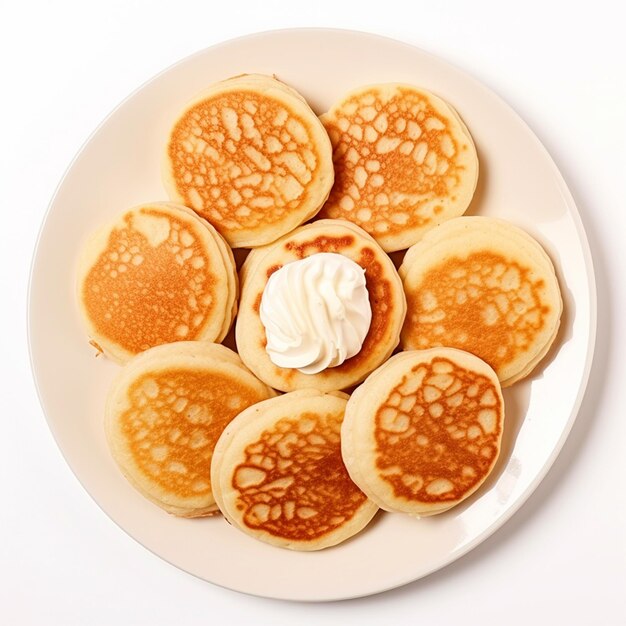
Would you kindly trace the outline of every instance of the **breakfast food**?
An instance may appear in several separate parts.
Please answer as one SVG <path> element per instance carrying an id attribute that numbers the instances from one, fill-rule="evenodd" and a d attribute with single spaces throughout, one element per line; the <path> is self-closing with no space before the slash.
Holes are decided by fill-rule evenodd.
<path id="1" fill-rule="evenodd" d="M 256 247 L 272 242 L 315 215 L 328 196 L 333 182 L 332 150 L 328 136 L 317 117 L 299 93 L 272 77 L 248 73 L 214 84 L 191 101 L 174 123 L 168 139 L 163 167 L 164 184 L 171 199 L 189 206 L 215 226 L 232 247 Z"/>
<path id="2" fill-rule="evenodd" d="M 262 402 L 243 411 L 227 426 L 216 445 L 211 468 L 211 478 L 217 503 L 227 520 L 244 532 L 267 543 L 295 550 L 318 550 L 340 543 L 362 530 L 379 508 L 365 496 L 350 479 L 342 461 L 340 439 L 340 429 L 348 396 L 339 392 L 325 393 L 314 390 L 300 390 Z"/>
<path id="3" fill-rule="evenodd" d="M 371 325 L 372 314 L 366 282 L 365 269 L 346 256 L 335 253 L 318 253 L 286 264 L 271 274 L 263 291 L 259 311 L 266 335 L 266 351 L 274 364 L 284 368 L 295 368 L 306 374 L 314 374 L 339 365 L 359 353 Z"/>
<path id="4" fill-rule="evenodd" d="M 445 223 L 433 230 L 407 252 L 400 270 L 408 303 L 408 311 L 402 334 L 403 349 L 422 349 L 439 346 L 449 346 L 469 351 L 486 361 L 497 373 L 502 386 L 508 386 L 528 375 L 545 355 L 556 337 L 559 326 L 562 304 L 558 282 L 550 259 L 539 243 L 522 230 L 503 220 L 484 217 L 461 217 Z"/>
<path id="5" fill-rule="evenodd" d="M 451 106 L 430 92 L 411 85 L 393 83 L 361 87 L 349 93 L 320 118 L 330 136 L 334 150 L 335 182 L 327 202 L 320 213 L 320 217 L 341 218 L 352 221 L 370 233 L 387 252 L 404 249 L 420 240 L 425 232 L 448 219 L 463 214 L 468 207 L 475 191 L 478 175 L 478 160 L 473 141 L 465 125 Z"/>
<path id="6" fill-rule="evenodd" d="M 391 358 L 365 381 L 352 395 L 347 406 L 341 434 L 343 458 L 351 478 L 369 498 L 385 510 L 406 513 L 420 517 L 443 512 L 462 501 L 479 488 L 493 468 L 499 453 L 504 419 L 504 405 L 497 376 L 485 362 L 470 353 L 450 348 L 434 348 L 429 350 L 402 352 Z"/>
<path id="7" fill-rule="evenodd" d="M 79 260 L 77 283 L 77 299 L 91 343 L 121 365 L 134 355 L 153 346 L 183 340 L 222 341 L 231 326 L 236 310 L 238 285 L 232 252 L 212 226 L 185 207 L 169 203 L 155 202 L 137 206 L 121 214 L 111 223 L 99 229 L 88 241 Z"/>
<path id="8" fill-rule="evenodd" d="M 360 228 L 343 220 L 321 220 L 299 228 L 272 244 L 252 251 L 240 271 L 242 290 L 235 332 L 238 350 L 243 361 L 261 380 L 281 391 L 310 388 L 326 391 L 344 389 L 359 382 L 391 355 L 398 342 L 406 307 L 401 281 L 391 260 L 371 237 Z M 274 290 L 269 282 L 273 274 L 288 264 L 311 259 L 309 266 L 295 268 Z M 343 256 L 354 263 L 342 263 L 343 259 L 322 258 Z M 316 303 L 324 299 L 325 305 L 316 310 Z M 362 282 L 364 277 L 368 296 L 364 296 Z M 264 306 L 267 329 L 261 319 Z M 266 289 L 273 289 L 268 299 L 264 296 Z M 364 327 L 366 332 L 360 345 Z M 359 266 L 365 272 L 359 275 Z"/>
<path id="9" fill-rule="evenodd" d="M 448 103 L 424 89 L 403 83 L 376 84 L 351 91 L 319 119 L 300 94 L 274 77 L 245 73 L 210 86 L 185 106 L 170 128 L 163 157 L 162 178 L 171 202 L 155 202 L 133 207 L 99 230 L 87 243 L 78 267 L 77 296 L 92 345 L 124 366 L 110 388 L 105 407 L 105 433 L 112 456 L 129 483 L 148 500 L 171 514 L 191 518 L 223 513 L 226 521 L 252 538 L 290 550 L 315 551 L 339 544 L 364 529 L 379 509 L 419 517 L 441 514 L 468 498 L 485 483 L 500 457 L 505 411 L 501 388 L 526 377 L 548 352 L 558 333 L 563 302 L 554 268 L 546 252 L 530 235 L 501 219 L 462 216 L 472 201 L 480 169 L 476 149 L 465 123 Z M 236 316 L 236 352 L 221 345 Z M 252 248 L 243 262 L 238 278 L 232 248 Z M 408 249 L 397 271 L 389 253 Z"/>
<path id="10" fill-rule="evenodd" d="M 253 404 L 271 397 L 276 394 L 251 374 L 234 352 L 223 346 L 206 342 L 178 342 L 149 349 L 131 360 L 120 372 L 110 388 L 105 409 L 105 430 L 111 453 L 124 475 L 135 488 L 147 498 L 170 513 L 185 517 L 196 517 L 209 515 L 217 511 L 211 483 L 210 466 L 215 444 L 225 427 L 239 412 Z"/>

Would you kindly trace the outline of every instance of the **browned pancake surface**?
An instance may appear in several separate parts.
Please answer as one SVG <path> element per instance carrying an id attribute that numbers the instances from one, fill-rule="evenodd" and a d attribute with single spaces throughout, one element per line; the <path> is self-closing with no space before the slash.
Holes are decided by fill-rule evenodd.
<path id="1" fill-rule="evenodd" d="M 457 164 L 455 156 L 461 151 L 469 150 L 469 140 L 459 145 L 448 128 L 451 121 L 433 109 L 428 98 L 416 91 L 400 87 L 390 99 L 382 101 L 378 88 L 374 87 L 364 92 L 360 92 L 342 102 L 339 118 L 323 118 L 333 146 L 333 158 L 335 165 L 335 182 L 330 195 L 319 216 L 348 219 L 358 224 L 374 236 L 392 236 L 412 228 L 427 225 L 443 210 L 442 206 L 431 207 L 433 200 L 448 198 L 455 203 L 455 189 L 460 185 L 463 166 Z"/>
<path id="2" fill-rule="evenodd" d="M 421 349 L 444 345 L 469 351 L 483 359 L 497 370 L 511 361 L 522 351 L 528 350 L 538 334 L 544 327 L 551 308 L 541 297 L 545 283 L 542 279 L 533 279 L 530 269 L 494 253 L 482 251 L 470 254 L 464 259 L 454 258 L 448 259 L 425 274 L 418 289 L 407 291 L 408 314 L 403 337 L 413 347 Z"/>
<path id="3" fill-rule="evenodd" d="M 503 409 L 499 391 L 487 377 L 466 369 L 445 358 L 436 358 L 430 363 L 420 363 L 405 375 L 378 410 L 375 417 L 375 437 L 377 445 L 376 465 L 380 475 L 393 489 L 395 496 L 431 504 L 457 501 L 483 480 L 490 470 L 498 453 Z"/>
<path id="4" fill-rule="evenodd" d="M 253 530 L 263 530 L 272 535 L 290 540 L 303 541 L 319 538 L 342 526 L 355 515 L 367 498 L 351 480 L 342 461 L 340 445 L 340 433 L 342 414 L 333 413 L 323 414 L 304 412 L 295 419 L 286 417 L 277 421 L 274 428 L 264 431 L 260 438 L 245 448 L 245 461 L 236 467 L 233 473 L 232 486 L 237 494 L 236 506 L 242 513 L 243 523 Z"/>
<path id="5" fill-rule="evenodd" d="M 127 394 L 129 406 L 120 416 L 120 427 L 134 461 L 143 473 L 167 492 L 183 498 L 211 494 L 210 465 L 215 444 L 226 425 L 244 408 L 258 401 L 258 394 L 245 385 L 239 384 L 234 378 L 215 371 L 172 368 L 140 376 L 129 388 Z"/>
<path id="6" fill-rule="evenodd" d="M 230 232 L 245 229 L 254 229 L 265 223 L 271 224 L 308 201 L 308 185 L 320 169 L 319 157 L 308 122 L 292 111 L 288 111 L 278 100 L 249 91 L 238 91 L 218 94 L 196 103 L 177 122 L 171 134 L 167 150 L 176 189 L 184 202 L 222 231 Z"/>
<path id="7" fill-rule="evenodd" d="M 124 217 L 125 227 L 112 230 L 106 248 L 90 269 L 82 285 L 82 298 L 87 314 L 97 333 L 114 341 L 133 354 L 157 345 L 183 339 L 192 340 L 196 338 L 216 305 L 213 298 L 213 286 L 219 278 L 212 271 L 209 258 L 193 226 L 188 221 L 176 220 L 171 211 L 163 212 L 156 207 L 139 208 L 139 214 L 164 219 L 163 240 L 155 246 L 133 224 L 133 213 Z"/>

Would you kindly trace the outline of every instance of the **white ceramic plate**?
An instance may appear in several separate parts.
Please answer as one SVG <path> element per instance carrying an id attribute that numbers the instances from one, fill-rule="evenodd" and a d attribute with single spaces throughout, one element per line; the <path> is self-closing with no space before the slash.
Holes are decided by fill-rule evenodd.
<path id="1" fill-rule="evenodd" d="M 595 332 L 595 291 L 592 264 L 584 230 L 570 193 L 550 157 L 529 128 L 499 97 L 467 74 L 412 46 L 368 34 L 320 29 L 269 32 L 231 41 L 202 51 L 163 72 L 124 101 L 93 134 L 69 168 L 51 204 L 40 235 L 32 271 L 30 294 L 30 347 L 35 378 L 49 425 L 67 462 L 91 496 L 118 525 L 147 548 L 173 564 L 208 581 L 250 594 L 296 600 L 331 600 L 371 594 L 413 581 L 457 559 L 489 536 L 515 512 L 537 486 L 556 457 L 575 419 L 590 369 Z M 556 265 L 564 297 L 565 313 L 556 346 L 531 378 L 505 391 L 507 420 L 501 457 L 491 478 L 469 501 L 442 515 L 422 520 L 382 513 L 364 532 L 342 545 L 316 553 L 299 553 L 278 549 L 249 538 L 220 519 L 186 520 L 169 516 L 143 498 L 123 479 L 107 451 L 102 424 L 104 398 L 117 366 L 95 355 L 85 338 L 74 301 L 73 280 L 77 252 L 86 235 L 114 213 L 142 202 L 166 198 L 160 179 L 160 157 L 169 124 L 187 100 L 211 82 L 246 72 L 273 73 L 302 93 L 320 114 L 347 90 L 366 83 L 402 81 L 427 87 L 453 104 L 468 125 L 478 149 L 481 171 L 477 193 L 468 213 L 503 217 L 525 228 L 545 246 Z"/>

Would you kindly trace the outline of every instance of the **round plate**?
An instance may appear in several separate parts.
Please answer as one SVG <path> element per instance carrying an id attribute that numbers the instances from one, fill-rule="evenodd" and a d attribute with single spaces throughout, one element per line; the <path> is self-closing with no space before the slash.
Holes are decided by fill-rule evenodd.
<path id="1" fill-rule="evenodd" d="M 176 566 L 213 583 L 252 594 L 294 600 L 332 600 L 370 594 L 392 588 L 429 574 L 465 554 L 500 527 L 530 495 L 552 464 L 574 421 L 590 370 L 595 332 L 595 289 L 591 259 L 583 227 L 569 191 L 549 155 L 524 122 L 500 98 L 470 76 L 431 55 L 403 43 L 363 33 L 320 29 L 267 32 L 224 43 L 189 57 L 148 82 L 114 110 L 83 147 L 65 175 L 50 206 L 39 239 L 31 275 L 29 321 L 31 359 L 40 397 L 51 429 L 66 460 L 87 491 L 116 523 L 144 546 Z M 210 83 L 245 72 L 271 73 L 300 91 L 319 114 L 350 89 L 368 83 L 400 81 L 420 85 L 440 95 L 458 109 L 477 145 L 481 171 L 477 192 L 468 213 L 502 217 L 526 229 L 544 245 L 556 265 L 564 299 L 564 318 L 555 346 L 531 378 L 505 391 L 507 417 L 501 457 L 489 481 L 469 500 L 446 513 L 422 520 L 382 512 L 364 532 L 342 545 L 315 553 L 290 552 L 256 541 L 228 525 L 221 517 L 193 520 L 171 517 L 140 496 L 122 477 L 107 450 L 102 423 L 105 394 L 118 367 L 103 358 L 95 358 L 80 322 L 73 292 L 76 255 L 86 235 L 116 212 L 145 201 L 166 199 L 160 178 L 160 158 L 169 126 L 186 102 Z"/>

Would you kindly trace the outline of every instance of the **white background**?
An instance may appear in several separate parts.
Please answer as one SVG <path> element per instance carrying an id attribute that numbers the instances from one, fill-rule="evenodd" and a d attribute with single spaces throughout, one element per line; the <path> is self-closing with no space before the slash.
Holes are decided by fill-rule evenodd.
<path id="1" fill-rule="evenodd" d="M 482 2 L 363 0 L 359 3 L 275 1 L 218 3 L 209 1 L 9 2 L 2 0 L 0 15 L 0 220 L 1 285 L 0 396 L 0 622 L 8 624 L 204 624 L 217 621 L 232 624 L 403 624 L 626 624 L 626 367 L 624 363 L 626 294 L 624 272 L 626 145 L 626 43 L 617 2 Z M 464 558 L 421 581 L 375 597 L 333 604 L 303 605 L 254 598 L 212 586 L 173 568 L 131 540 L 100 511 L 68 469 L 48 430 L 30 375 L 26 334 L 27 283 L 30 260 L 45 209 L 68 163 L 96 125 L 133 89 L 180 58 L 225 39 L 257 31 L 294 26 L 331 26 L 375 32 L 411 42 L 465 69 L 503 96 L 527 121 L 554 157 L 577 201 L 593 252 L 599 295 L 598 342 L 590 384 L 576 424 L 558 460 L 533 496 L 501 530 Z"/>

